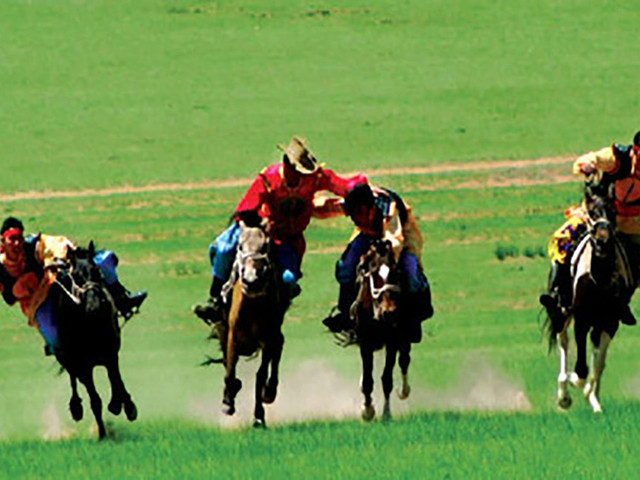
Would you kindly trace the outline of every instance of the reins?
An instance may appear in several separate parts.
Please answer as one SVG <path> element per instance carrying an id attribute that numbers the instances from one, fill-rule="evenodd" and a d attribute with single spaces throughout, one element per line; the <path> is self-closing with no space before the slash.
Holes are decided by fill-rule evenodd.
<path id="1" fill-rule="evenodd" d="M 93 281 L 87 281 L 83 286 L 79 286 L 71 274 L 67 272 L 67 276 L 71 283 L 71 290 L 68 289 L 56 276 L 54 281 L 61 289 L 76 305 L 80 305 L 82 302 L 80 296 L 92 289 L 96 288 L 101 289 L 101 285 L 97 282 Z"/>

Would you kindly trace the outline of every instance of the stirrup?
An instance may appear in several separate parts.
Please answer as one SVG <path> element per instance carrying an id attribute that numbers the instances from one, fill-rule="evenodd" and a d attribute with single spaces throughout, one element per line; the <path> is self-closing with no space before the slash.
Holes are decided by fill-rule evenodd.
<path id="1" fill-rule="evenodd" d="M 336 345 L 343 347 L 347 347 L 358 343 L 358 337 L 355 329 L 348 329 L 337 332 L 333 332 L 334 337 Z"/>
<path id="2" fill-rule="evenodd" d="M 119 314 L 127 321 L 134 315 L 140 312 L 140 308 L 142 304 L 146 299 L 148 294 L 144 291 L 137 292 L 132 295 L 129 291 L 125 291 L 115 303 Z"/>
<path id="3" fill-rule="evenodd" d="M 193 313 L 205 323 L 210 326 L 221 322 L 220 314 L 223 307 L 220 298 L 216 297 L 217 298 L 211 298 L 205 302 L 194 305 L 192 309 Z"/>
<path id="4" fill-rule="evenodd" d="M 623 313 L 620 320 L 622 324 L 629 326 L 634 326 L 637 324 L 637 320 L 631 311 L 630 308 L 627 307 Z"/>
<path id="5" fill-rule="evenodd" d="M 339 333 L 351 329 L 350 322 L 346 314 L 339 310 L 337 306 L 334 306 L 331 310 L 330 314 L 322 320 L 323 325 L 328 328 L 332 333 Z"/>

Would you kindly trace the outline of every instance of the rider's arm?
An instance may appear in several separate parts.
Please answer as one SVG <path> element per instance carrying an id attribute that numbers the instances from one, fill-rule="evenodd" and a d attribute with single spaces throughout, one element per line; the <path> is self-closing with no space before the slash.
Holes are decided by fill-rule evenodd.
<path id="1" fill-rule="evenodd" d="M 384 222 L 383 229 L 383 239 L 390 241 L 394 253 L 394 257 L 397 262 L 404 245 L 404 236 L 402 223 L 395 204 L 392 204 L 390 214 Z"/>
<path id="2" fill-rule="evenodd" d="M 249 210 L 258 211 L 264 202 L 268 192 L 266 179 L 261 173 L 253 182 L 245 195 L 239 203 L 236 209 L 236 212 L 240 212 Z"/>
<path id="3" fill-rule="evenodd" d="M 74 249 L 75 245 L 70 239 L 64 236 L 60 236 L 40 235 L 35 251 L 36 258 L 41 265 L 46 268 L 54 266 L 61 261 L 66 260 L 69 249 Z"/>
<path id="4" fill-rule="evenodd" d="M 359 184 L 367 184 L 367 177 L 362 174 L 357 174 L 351 177 L 341 177 L 331 170 L 327 169 L 322 169 L 320 172 L 320 184 L 318 190 L 327 190 L 341 197 L 344 197 L 350 189 Z"/>
<path id="5" fill-rule="evenodd" d="M 346 214 L 343 207 L 343 198 L 316 194 L 313 200 L 312 216 L 315 218 L 324 219 L 345 216 Z"/>
<path id="6" fill-rule="evenodd" d="M 577 158 L 573 166 L 573 174 L 588 174 L 596 172 L 594 171 L 607 172 L 614 172 L 618 167 L 618 162 L 614 154 L 612 147 L 606 147 L 596 151 L 587 153 Z"/>

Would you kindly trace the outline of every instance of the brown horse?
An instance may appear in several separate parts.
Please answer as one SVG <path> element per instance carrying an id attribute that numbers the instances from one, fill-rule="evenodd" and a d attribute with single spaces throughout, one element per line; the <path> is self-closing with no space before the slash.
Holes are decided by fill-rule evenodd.
<path id="1" fill-rule="evenodd" d="M 386 352 L 385 363 L 381 380 L 385 399 L 383 413 L 383 419 L 391 418 L 390 401 L 390 394 L 393 388 L 393 371 L 397 357 L 400 366 L 402 383 L 397 395 L 402 399 L 406 399 L 411 391 L 407 376 L 410 359 L 411 344 L 409 336 L 407 320 L 409 316 L 402 293 L 399 268 L 394 258 L 390 242 L 381 240 L 374 243 L 360 261 L 356 280 L 357 296 L 350 313 L 355 322 L 355 331 L 362 362 L 361 390 L 364 396 L 362 411 L 362 418 L 366 421 L 372 420 L 376 414 L 372 399 L 373 383 L 373 352 L 384 347 Z"/>
<path id="2" fill-rule="evenodd" d="M 264 404 L 270 404 L 276 399 L 278 384 L 278 371 L 284 340 L 281 328 L 289 300 L 282 290 L 279 273 L 271 253 L 271 243 L 266 233 L 264 224 L 253 228 L 240 221 L 241 230 L 237 252 L 230 280 L 227 285 L 225 298 L 229 299 L 224 322 L 217 324 L 215 336 L 219 337 L 225 371 L 223 401 L 223 412 L 229 415 L 235 414 L 235 398 L 242 385 L 241 380 L 236 377 L 236 365 L 240 356 L 255 356 L 261 351 L 261 362 L 256 375 L 255 392 L 254 427 L 266 427 Z"/>

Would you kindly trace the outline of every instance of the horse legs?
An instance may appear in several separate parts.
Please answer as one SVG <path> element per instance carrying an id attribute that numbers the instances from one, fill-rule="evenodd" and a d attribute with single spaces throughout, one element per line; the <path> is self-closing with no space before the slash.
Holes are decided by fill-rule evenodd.
<path id="1" fill-rule="evenodd" d="M 605 365 L 605 361 L 608 349 L 612 339 L 610 335 L 604 331 L 600 335 L 600 339 L 598 347 L 594 343 L 592 361 L 592 373 L 584 388 L 585 397 L 591 406 L 594 413 L 599 413 L 603 411 L 599 401 L 600 382 Z"/>
<path id="2" fill-rule="evenodd" d="M 224 356 L 225 366 L 225 374 L 224 381 L 225 385 L 223 395 L 223 414 L 232 415 L 235 413 L 235 398 L 242 386 L 242 382 L 236 376 L 236 367 L 238 359 L 238 355 L 235 346 L 235 336 L 236 324 L 240 315 L 244 301 L 244 297 L 240 282 L 235 282 L 233 289 L 231 304 L 227 322 L 228 322 L 227 333 L 226 338 L 220 340 L 226 343 L 226 352 Z"/>
<path id="3" fill-rule="evenodd" d="M 364 397 L 364 402 L 362 408 L 362 413 L 361 413 L 363 420 L 370 421 L 375 417 L 375 410 L 372 399 L 373 383 L 373 378 L 372 374 L 373 370 L 373 352 L 370 348 L 361 345 L 360 350 L 362 365 L 361 391 Z"/>
<path id="4" fill-rule="evenodd" d="M 93 376 L 93 369 L 89 368 L 84 374 L 78 377 L 85 387 L 90 398 L 91 408 L 95 418 L 98 428 L 98 435 L 101 440 L 106 437 L 106 431 L 102 416 L 102 401 L 95 387 Z"/>
<path id="5" fill-rule="evenodd" d="M 385 365 L 381 379 L 383 388 L 384 398 L 384 404 L 382 417 L 384 421 L 391 419 L 390 400 L 390 394 L 393 389 L 393 370 L 396 360 L 397 349 L 395 346 L 387 345 L 385 350 L 386 352 Z"/>
<path id="6" fill-rule="evenodd" d="M 111 386 L 112 397 L 108 405 L 108 410 L 115 415 L 119 415 L 123 405 L 128 421 L 134 421 L 137 417 L 137 408 L 132 399 L 125 386 L 121 376 L 117 355 L 106 367 Z"/>
<path id="7" fill-rule="evenodd" d="M 262 392 L 262 403 L 270 404 L 274 402 L 277 395 L 277 389 L 279 381 L 279 365 L 282 353 L 284 341 L 284 337 L 279 330 L 270 344 L 266 347 L 269 353 L 270 359 L 270 367 L 269 376 L 264 389 Z"/>
<path id="8" fill-rule="evenodd" d="M 83 412 L 82 401 L 80 397 L 77 392 L 77 377 L 70 373 L 70 383 L 72 391 L 72 395 L 69 403 L 69 407 L 71 415 L 74 421 L 80 421 L 83 417 Z"/>
<path id="9" fill-rule="evenodd" d="M 266 428 L 265 417 L 265 412 L 263 404 L 263 391 L 264 391 L 268 373 L 268 369 L 271 358 L 267 350 L 263 348 L 261 360 L 261 363 L 256 375 L 255 388 L 254 420 L 254 427 L 261 428 L 259 427 Z"/>
<path id="10" fill-rule="evenodd" d="M 559 368 L 557 398 L 557 403 L 559 407 L 565 410 L 571 408 L 572 400 L 568 389 L 569 381 L 569 376 L 567 370 L 569 339 L 567 332 L 567 326 L 561 332 L 557 334 L 559 359 Z"/>
<path id="11" fill-rule="evenodd" d="M 233 342 L 233 332 L 230 330 L 228 334 L 227 353 L 225 360 L 225 366 L 226 368 L 224 380 L 225 385 L 223 393 L 223 412 L 227 415 L 233 415 L 235 412 L 235 398 L 242 386 L 242 382 L 236 376 L 236 366 L 238 359 Z"/>
<path id="12" fill-rule="evenodd" d="M 587 357 L 587 341 L 588 327 L 584 326 L 583 322 L 576 317 L 574 323 L 574 330 L 577 354 L 574 372 L 570 376 L 570 381 L 572 385 L 578 388 L 583 388 L 588 374 Z"/>
<path id="13" fill-rule="evenodd" d="M 399 353 L 398 362 L 400 367 L 401 373 L 401 380 L 402 384 L 398 391 L 399 398 L 403 400 L 407 398 L 410 394 L 411 388 L 408 382 L 408 370 L 411 358 L 410 355 L 411 348 L 411 344 L 407 342 L 407 343 L 400 345 L 399 349 Z"/>

